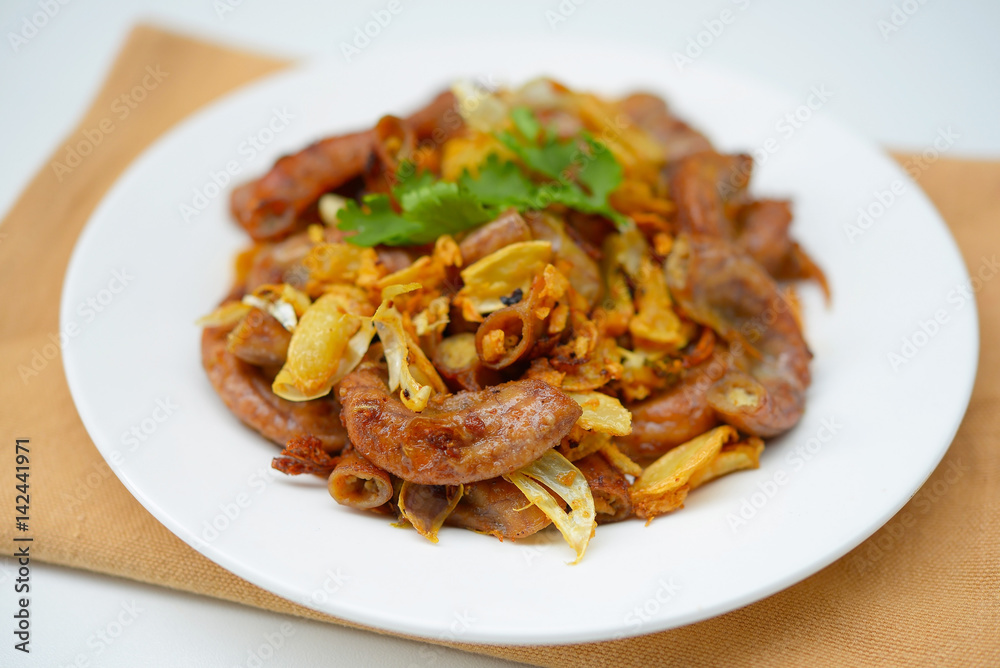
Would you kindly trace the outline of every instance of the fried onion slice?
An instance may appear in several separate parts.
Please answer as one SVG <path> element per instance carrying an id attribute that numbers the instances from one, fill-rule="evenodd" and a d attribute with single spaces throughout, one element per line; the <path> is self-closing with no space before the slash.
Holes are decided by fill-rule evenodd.
<path id="1" fill-rule="evenodd" d="M 593 497 L 586 478 L 580 470 L 555 450 L 549 450 L 532 463 L 504 476 L 508 480 L 518 487 L 528 500 L 550 518 L 576 553 L 576 559 L 571 563 L 576 564 L 582 559 L 596 526 L 596 514 Z M 563 503 L 570 505 L 569 513 L 564 508 Z"/>

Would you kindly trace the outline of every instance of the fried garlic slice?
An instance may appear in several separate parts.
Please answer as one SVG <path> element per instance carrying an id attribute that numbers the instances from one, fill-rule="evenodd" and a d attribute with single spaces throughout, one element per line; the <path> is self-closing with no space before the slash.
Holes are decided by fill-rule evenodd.
<path id="1" fill-rule="evenodd" d="M 360 360 L 370 343 L 374 330 L 369 319 L 347 311 L 352 301 L 339 291 L 323 295 L 306 310 L 292 335 L 286 362 L 273 381 L 272 390 L 279 396 L 291 401 L 305 401 L 325 396 Z"/>
<path id="2" fill-rule="evenodd" d="M 645 469 L 632 486 L 630 494 L 636 515 L 648 519 L 681 507 L 691 487 L 691 478 L 711 465 L 725 444 L 734 442 L 739 438 L 735 428 L 725 425 L 711 430 L 689 441 L 670 450 Z"/>
<path id="3" fill-rule="evenodd" d="M 752 437 L 738 443 L 725 445 L 715 459 L 710 462 L 708 466 L 695 472 L 690 478 L 689 483 L 690 488 L 694 489 L 710 481 L 736 471 L 748 469 L 755 469 L 759 467 L 759 458 L 764 449 L 764 441 L 756 437 Z"/>
<path id="4" fill-rule="evenodd" d="M 610 434 L 614 436 L 625 436 L 631 433 L 631 412 L 622 405 L 618 399 L 603 393 L 594 391 L 566 393 L 583 408 L 583 415 L 579 418 L 577 425 L 586 430 Z"/>
<path id="5" fill-rule="evenodd" d="M 456 296 L 456 301 L 462 304 L 464 315 L 481 320 L 481 315 L 501 309 L 505 306 L 501 298 L 510 295 L 518 289 L 527 294 L 535 276 L 542 274 L 552 255 L 552 244 L 547 241 L 527 241 L 511 244 L 482 258 L 460 272 L 465 285 Z"/>

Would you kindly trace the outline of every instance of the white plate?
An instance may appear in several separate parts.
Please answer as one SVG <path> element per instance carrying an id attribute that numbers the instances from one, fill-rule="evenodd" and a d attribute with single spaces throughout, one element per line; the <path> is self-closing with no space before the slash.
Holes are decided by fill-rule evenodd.
<path id="1" fill-rule="evenodd" d="M 592 641 L 658 631 L 708 618 L 763 598 L 814 573 L 850 550 L 885 523 L 921 485 L 945 453 L 969 400 L 978 354 L 976 307 L 956 295 L 968 277 L 955 245 L 927 198 L 886 155 L 804 104 L 808 90 L 797 100 L 694 65 L 681 76 L 670 61 L 649 55 L 582 47 L 497 45 L 364 55 L 349 66 L 340 60 L 280 74 L 210 106 L 161 139 L 130 167 L 95 212 L 75 250 L 61 300 L 66 374 L 80 414 L 98 448 L 135 497 L 168 528 L 215 562 L 265 589 L 304 605 L 363 624 L 424 637 L 492 643 L 556 643 Z M 814 287 L 803 287 L 808 339 L 815 354 L 807 411 L 797 429 L 768 445 L 759 470 L 731 475 L 691 494 L 684 509 L 645 526 L 639 520 L 600 527 L 581 565 L 568 566 L 572 553 L 555 534 L 505 543 L 466 531 L 445 528 L 436 546 L 380 517 L 337 506 L 319 479 L 290 479 L 268 469 L 276 447 L 242 426 L 219 401 L 200 367 L 198 316 L 210 311 L 230 283 L 232 254 L 247 241 L 226 213 L 228 189 L 211 186 L 229 164 L 240 169 L 236 181 L 259 175 L 281 154 L 299 149 L 319 137 L 370 125 L 383 113 L 411 111 L 457 75 L 484 75 L 500 82 L 520 82 L 544 73 L 581 88 L 612 94 L 643 87 L 661 93 L 726 151 L 764 147 L 771 153 L 753 180 L 756 193 L 794 198 L 797 235 L 828 272 L 835 300 L 828 310 Z M 845 231 L 861 207 L 873 209 L 897 179 L 903 190 L 852 243 Z M 914 345 L 912 358 L 894 370 L 887 355 L 901 352 L 904 337 Z M 796 127 L 780 119 L 795 111 L 810 118 Z M 185 223 L 181 204 L 205 209 Z M 947 322 L 928 326 L 939 310 Z M 259 151 L 246 141 L 258 136 Z"/>

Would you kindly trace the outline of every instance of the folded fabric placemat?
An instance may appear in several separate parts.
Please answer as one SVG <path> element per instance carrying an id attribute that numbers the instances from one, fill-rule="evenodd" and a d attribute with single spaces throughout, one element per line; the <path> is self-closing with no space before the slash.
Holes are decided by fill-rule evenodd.
<path id="1" fill-rule="evenodd" d="M 968 413 L 943 463 L 908 505 L 876 534 L 842 559 L 802 582 L 758 603 L 687 627 L 626 640 L 578 645 L 534 647 L 449 644 L 460 649 L 544 666 L 763 665 L 1000 665 L 1000 353 L 994 346 L 1000 336 L 1000 272 L 1000 163 L 937 159 L 920 176 L 920 183 L 950 226 L 974 275 L 982 345 L 978 376 Z M 31 552 L 37 559 L 235 601 L 270 610 L 360 628 L 365 627 L 314 612 L 256 587 L 203 557 L 154 519 L 117 480 L 87 435 L 71 398 L 61 366 L 58 313 L 62 282 L 76 238 L 103 195 L 134 158 L 162 133 L 206 102 L 289 63 L 211 45 L 142 25 L 132 32 L 86 116 L 29 185 L 0 227 L 0 290 L 6 307 L 0 326 L 0 428 L 5 444 L 4 470 L 12 462 L 16 438 L 31 438 Z M 121 120 L 110 111 L 115 99 L 143 84 L 149 98 Z M 0 504 L 9 509 L 15 505 L 13 484 L 0 486 Z M 0 526 L 6 546 L 18 535 L 13 518 Z"/>

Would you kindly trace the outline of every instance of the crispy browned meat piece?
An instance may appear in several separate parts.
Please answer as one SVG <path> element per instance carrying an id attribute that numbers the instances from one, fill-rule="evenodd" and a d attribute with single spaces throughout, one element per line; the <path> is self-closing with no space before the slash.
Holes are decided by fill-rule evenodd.
<path id="1" fill-rule="evenodd" d="M 629 483 L 624 474 L 609 463 L 601 453 L 593 453 L 573 463 L 583 473 L 589 485 L 595 504 L 597 522 L 601 524 L 625 520 L 632 515 L 632 506 L 629 494 Z"/>
<path id="2" fill-rule="evenodd" d="M 525 217 L 535 239 L 550 241 L 556 260 L 552 261 L 562 267 L 575 291 L 584 297 L 589 305 L 593 305 L 597 300 L 602 290 L 602 282 L 599 264 L 569 235 L 570 228 L 559 220 L 545 214 L 535 213 Z"/>
<path id="3" fill-rule="evenodd" d="M 286 272 L 306 256 L 313 244 L 304 230 L 278 242 L 260 244 L 256 247 L 242 288 L 243 292 L 251 292 L 257 287 L 267 284 L 278 284 L 284 282 Z"/>
<path id="4" fill-rule="evenodd" d="M 816 279 L 829 298 L 829 289 L 823 272 L 790 236 L 792 216 L 788 202 L 776 200 L 749 201 L 746 191 L 752 171 L 752 159 L 747 155 L 727 155 L 709 151 L 688 156 L 670 170 L 670 190 L 677 206 L 676 226 L 680 232 L 728 240 L 749 254 L 777 280 Z"/>
<path id="5" fill-rule="evenodd" d="M 416 413 L 405 407 L 397 397 L 390 393 L 384 379 L 385 368 L 369 362 L 361 365 L 341 382 L 339 389 L 343 420 L 353 446 L 369 460 L 402 479 L 422 484 L 459 484 L 500 476 L 526 465 L 559 442 L 570 430 L 582 413 L 578 404 L 562 392 L 541 381 L 533 380 L 512 381 L 477 392 L 461 392 L 433 397 L 424 412 Z"/>
<path id="6" fill-rule="evenodd" d="M 388 473 L 376 466 L 352 449 L 348 449 L 344 453 L 330 475 L 328 482 L 328 489 L 332 497 L 340 504 L 360 509 L 370 509 L 379 507 L 391 500 L 393 496 L 393 483 Z"/>
<path id="7" fill-rule="evenodd" d="M 516 299 L 516 303 L 498 310 L 486 317 L 476 330 L 475 341 L 477 355 L 484 367 L 497 370 L 505 369 L 520 361 L 547 355 L 558 345 L 563 332 L 550 335 L 548 331 L 548 316 L 544 320 L 537 317 L 537 309 L 546 289 L 546 281 L 542 275 L 536 275 L 526 295 L 519 288 L 510 297 Z M 575 368 L 586 360 L 576 358 L 570 364 Z M 574 311 L 576 320 L 580 314 Z"/>
<path id="8" fill-rule="evenodd" d="M 706 396 L 709 387 L 725 375 L 726 367 L 715 357 L 686 372 L 680 382 L 661 393 L 629 407 L 632 413 L 632 433 L 617 440 L 619 448 L 636 461 L 647 462 L 657 458 L 672 448 L 685 442 L 714 427 L 717 423 L 714 410 L 710 407 Z"/>
<path id="9" fill-rule="evenodd" d="M 337 464 L 340 458 L 329 455 L 323 447 L 322 441 L 313 436 L 291 438 L 278 456 L 272 459 L 272 468 L 289 475 L 300 475 L 309 473 L 325 477 L 329 475 Z"/>
<path id="10" fill-rule="evenodd" d="M 282 446 L 293 438 L 312 435 L 320 439 L 326 452 L 339 453 L 346 441 L 346 432 L 339 418 L 340 406 L 333 396 L 306 402 L 289 402 L 272 393 L 271 383 L 262 370 L 241 360 L 227 350 L 227 328 L 205 328 L 202 337 L 202 362 L 211 383 L 225 404 L 240 420 L 272 441 Z"/>
<path id="11" fill-rule="evenodd" d="M 498 310 L 486 317 L 476 332 L 476 349 L 483 366 L 494 369 L 504 369 L 526 357 L 535 344 L 544 327 L 544 322 L 536 317 L 533 306 L 535 300 L 526 294 L 519 303 Z M 495 332 L 500 332 L 504 341 L 502 353 L 486 350 L 484 339 Z"/>
<path id="12" fill-rule="evenodd" d="M 769 200 L 759 200 L 741 207 L 737 215 L 735 243 L 749 254 L 777 280 L 815 279 L 829 298 L 829 288 L 824 274 L 812 260 L 790 236 L 789 231 L 792 220 L 790 205 L 787 201 Z"/>
<path id="13" fill-rule="evenodd" d="M 639 127 L 651 135 L 663 148 L 668 162 L 678 160 L 688 155 L 702 151 L 711 150 L 711 144 L 702 134 L 671 114 L 664 100 L 650 93 L 635 93 L 623 99 L 619 105 L 624 114 Z"/>
<path id="14" fill-rule="evenodd" d="M 766 438 L 785 432 L 796 423 L 804 410 L 805 392 L 810 382 L 808 364 L 811 356 L 791 308 L 768 273 L 749 256 L 724 240 L 680 235 L 667 262 L 668 283 L 674 296 L 692 320 L 711 327 L 732 345 L 744 349 L 735 362 L 737 367 L 710 388 L 707 399 L 721 419 L 748 434 Z"/>
<path id="15" fill-rule="evenodd" d="M 428 104 L 411 115 L 406 119 L 413 129 L 418 139 L 426 139 L 438 145 L 442 144 L 448 139 L 456 135 L 464 126 L 464 122 L 457 108 L 457 101 L 451 91 L 443 91 Z"/>
<path id="16" fill-rule="evenodd" d="M 302 261 L 315 245 L 304 229 L 278 242 L 265 242 L 257 244 L 249 254 L 248 267 L 241 285 L 236 285 L 230 296 L 237 298 L 255 289 L 261 285 L 287 283 L 301 289 L 305 288 L 309 273 Z M 323 230 L 324 241 L 331 243 L 342 241 L 345 233 L 335 228 L 327 226 Z"/>
<path id="17" fill-rule="evenodd" d="M 532 235 L 527 223 L 514 208 L 501 214 L 497 219 L 470 232 L 459 244 L 463 262 L 467 266 L 492 253 L 511 244 L 532 239 Z"/>
<path id="18" fill-rule="evenodd" d="M 231 201 L 231 210 L 238 223 L 256 240 L 279 239 L 297 230 L 299 216 L 324 193 L 336 189 L 364 173 L 378 145 L 378 136 L 374 129 L 323 139 L 297 153 L 280 158 L 266 175 L 234 190 Z M 406 122 L 418 139 L 440 135 L 442 141 L 461 126 L 461 118 L 454 109 L 455 101 L 450 92 L 440 95 L 428 106 L 409 117 Z"/>
<path id="19" fill-rule="evenodd" d="M 287 330 L 271 315 L 254 307 L 230 333 L 227 340 L 227 349 L 243 361 L 256 366 L 265 367 L 278 367 L 284 364 L 292 333 Z"/>
<path id="20" fill-rule="evenodd" d="M 529 502 L 516 486 L 501 478 L 493 478 L 465 485 L 463 496 L 454 510 L 445 521 L 447 525 L 490 534 L 501 539 L 518 539 L 534 534 L 549 525 L 551 521 L 543 512 Z"/>
<path id="21" fill-rule="evenodd" d="M 411 251 L 408 249 L 384 246 L 377 246 L 376 251 L 379 262 L 385 269 L 387 273 L 394 273 L 411 265 L 414 259 L 411 255 Z"/>
<path id="22" fill-rule="evenodd" d="M 463 492 L 463 486 L 441 485 L 422 485 L 404 481 L 400 487 L 397 503 L 401 515 L 421 534 L 433 542 L 437 542 L 438 530 L 453 510 Z"/>
<path id="23" fill-rule="evenodd" d="M 279 239 L 296 230 L 297 217 L 324 193 L 341 186 L 362 173 L 375 147 L 375 136 L 371 130 L 328 138 L 317 142 L 297 153 L 280 158 L 266 175 L 258 180 L 239 187 L 232 193 L 231 210 L 238 223 L 256 240 Z"/>
<path id="24" fill-rule="evenodd" d="M 411 157 L 416 146 L 416 134 L 408 121 L 388 114 L 380 119 L 373 130 L 374 134 L 373 150 L 374 158 L 369 160 L 364 175 L 366 191 L 376 193 L 389 193 L 396 182 L 396 175 L 400 162 Z"/>
<path id="25" fill-rule="evenodd" d="M 502 380 L 498 372 L 484 366 L 475 349 L 475 335 L 467 332 L 450 337 L 435 347 L 432 357 L 432 363 L 451 389 L 477 391 L 489 386 L 499 384 Z M 466 339 L 461 347 L 463 354 L 453 354 L 454 345 L 459 338 Z"/>
<path id="26" fill-rule="evenodd" d="M 677 207 L 676 225 L 680 232 L 726 238 L 730 238 L 732 224 L 728 218 L 726 208 L 727 203 L 744 197 L 752 171 L 752 159 L 747 154 L 727 155 L 708 151 L 684 157 L 671 171 L 670 190 Z"/>

